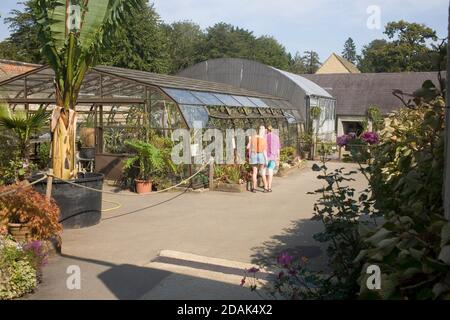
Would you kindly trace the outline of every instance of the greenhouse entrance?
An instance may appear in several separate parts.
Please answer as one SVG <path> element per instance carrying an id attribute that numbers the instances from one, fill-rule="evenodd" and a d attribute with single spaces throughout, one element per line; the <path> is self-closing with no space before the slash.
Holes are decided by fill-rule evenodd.
<path id="1" fill-rule="evenodd" d="M 153 136 L 170 138 L 174 129 L 193 129 L 195 122 L 200 122 L 204 129 L 256 129 L 261 125 L 272 125 L 275 129 L 279 129 L 282 145 L 299 149 L 299 137 L 303 130 L 303 120 L 299 111 L 287 100 L 277 97 L 243 89 L 224 84 L 113 67 L 100 66 L 91 69 L 85 78 L 80 93 L 77 107 L 78 117 L 77 132 L 80 140 L 79 151 L 89 151 L 94 158 L 79 157 L 83 160 L 90 160 L 84 166 L 92 166 L 96 172 L 104 173 L 107 179 L 118 180 L 122 174 L 122 161 L 130 151 L 123 142 L 128 139 L 147 140 Z M 50 109 L 55 106 L 54 74 L 50 68 L 43 66 L 34 70 L 7 80 L 0 83 L 0 93 L 11 109 L 33 113 L 41 106 Z M 49 139 L 49 134 L 39 135 L 35 140 L 39 144 Z M 85 135 L 90 135 L 93 143 L 86 145 Z"/>

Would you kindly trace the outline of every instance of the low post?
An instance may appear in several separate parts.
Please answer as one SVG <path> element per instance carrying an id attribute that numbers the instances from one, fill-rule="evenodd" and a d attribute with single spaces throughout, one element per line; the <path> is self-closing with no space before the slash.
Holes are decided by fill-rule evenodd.
<path id="1" fill-rule="evenodd" d="M 210 191 L 212 191 L 214 187 L 214 158 L 212 157 L 210 158 L 209 171 L 209 187 Z"/>
<path id="2" fill-rule="evenodd" d="M 52 188 L 53 178 L 53 169 L 49 169 L 49 173 L 47 177 L 46 195 L 46 198 L 49 203 L 51 199 Z"/>

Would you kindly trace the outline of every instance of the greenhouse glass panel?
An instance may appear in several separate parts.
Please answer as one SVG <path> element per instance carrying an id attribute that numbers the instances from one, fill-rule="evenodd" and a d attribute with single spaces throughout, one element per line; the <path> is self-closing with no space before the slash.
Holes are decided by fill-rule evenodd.
<path id="1" fill-rule="evenodd" d="M 227 109 L 225 106 L 208 106 L 207 108 L 210 115 L 222 118 L 228 118 L 229 116 Z"/>
<path id="2" fill-rule="evenodd" d="M 213 94 L 206 92 L 191 91 L 192 94 L 203 103 L 206 105 L 222 105 L 223 103 L 216 97 Z"/>
<path id="3" fill-rule="evenodd" d="M 242 96 L 233 96 L 233 98 L 240 102 L 243 106 L 248 107 L 257 107 L 257 105 L 251 101 L 248 97 Z"/>
<path id="4" fill-rule="evenodd" d="M 190 91 L 184 90 L 165 88 L 162 89 L 177 102 L 180 104 L 198 105 L 202 105 L 203 103 L 194 96 Z"/>
<path id="5" fill-rule="evenodd" d="M 214 95 L 221 101 L 226 105 L 229 106 L 242 106 L 238 101 L 231 96 L 230 95 L 215 93 Z"/>
<path id="6" fill-rule="evenodd" d="M 297 121 L 293 114 L 291 113 L 292 111 L 293 110 L 289 110 L 289 112 L 284 112 L 284 114 L 289 124 L 293 124 L 297 123 Z"/>
<path id="7" fill-rule="evenodd" d="M 152 104 L 151 108 L 150 117 L 150 127 L 154 128 L 175 129 L 182 128 L 186 127 L 186 126 L 178 108 L 175 103 L 171 102 L 163 101 L 159 101 Z"/>
<path id="8" fill-rule="evenodd" d="M 195 122 L 200 122 L 202 127 L 206 127 L 207 123 L 208 123 L 209 117 L 208 113 L 204 106 L 181 105 L 180 105 L 180 109 L 182 112 L 187 123 L 190 128 L 193 128 Z"/>
<path id="9" fill-rule="evenodd" d="M 250 97 L 249 98 L 250 100 L 259 107 L 265 108 L 269 106 L 265 103 L 265 102 L 258 98 Z"/>

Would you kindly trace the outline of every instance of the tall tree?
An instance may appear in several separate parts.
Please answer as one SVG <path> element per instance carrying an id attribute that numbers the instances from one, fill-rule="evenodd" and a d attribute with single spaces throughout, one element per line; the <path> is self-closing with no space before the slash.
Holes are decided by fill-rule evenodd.
<path id="1" fill-rule="evenodd" d="M 305 51 L 303 58 L 303 61 L 306 68 L 306 73 L 311 74 L 313 74 L 320 68 L 321 64 L 319 58 L 319 56 L 317 52 L 310 50 L 312 51 Z"/>
<path id="2" fill-rule="evenodd" d="M 275 67 L 279 69 L 288 70 L 289 68 L 289 58 L 285 48 L 273 37 L 267 36 L 262 36 L 257 38 L 255 42 L 254 53 L 254 59 L 262 63 Z"/>
<path id="3" fill-rule="evenodd" d="M 129 13 L 124 14 L 124 20 L 128 22 L 116 31 L 109 41 L 109 45 L 100 52 L 98 62 L 102 64 L 133 69 L 159 73 L 168 73 L 170 68 L 170 59 L 168 51 L 168 40 L 159 16 L 156 12 L 153 5 L 146 4 L 143 8 L 132 8 Z"/>
<path id="4" fill-rule="evenodd" d="M 438 67 L 436 63 L 436 58 L 438 54 L 435 47 L 426 45 L 430 42 L 436 42 L 438 39 L 434 30 L 422 24 L 412 23 L 401 21 L 388 23 L 385 28 L 385 33 L 390 41 L 376 39 L 362 49 L 362 56 L 359 62 L 360 69 L 364 72 L 393 72 L 416 71 L 436 71 Z"/>
<path id="5" fill-rule="evenodd" d="M 52 146 L 52 161 L 54 173 L 57 178 L 68 179 L 76 177 L 77 171 L 75 164 L 75 138 L 76 116 L 75 108 L 77 104 L 78 96 L 85 75 L 89 68 L 95 64 L 99 54 L 119 25 L 123 23 L 127 13 L 136 8 L 142 8 L 145 2 L 141 0 L 98 0 L 94 1 L 82 0 L 38 0 L 31 5 L 39 27 L 38 31 L 42 46 L 42 51 L 55 73 L 55 86 L 56 106 L 53 111 L 51 122 L 51 129 L 53 133 Z"/>
<path id="6" fill-rule="evenodd" d="M 350 36 L 346 41 L 344 45 L 344 50 L 343 48 L 342 56 L 349 61 L 353 63 L 356 63 L 357 59 L 356 46 L 352 38 Z"/>
<path id="7" fill-rule="evenodd" d="M 301 54 L 300 52 L 297 52 L 294 57 L 290 59 L 290 62 L 288 71 L 297 74 L 303 74 L 307 73 L 307 68 L 305 64 L 304 58 Z"/>
<path id="8" fill-rule="evenodd" d="M 170 73 L 175 74 L 181 70 L 193 65 L 201 61 L 205 60 L 204 52 L 202 50 L 205 40 L 205 35 L 198 24 L 188 21 L 179 21 L 165 26 L 166 35 L 168 39 L 168 50 L 171 62 L 170 63 Z"/>
<path id="9" fill-rule="evenodd" d="M 17 3 L 24 6 L 23 11 L 16 9 L 12 10 L 9 17 L 3 19 L 8 26 L 10 31 L 10 36 L 0 43 L 0 58 L 20 61 L 32 63 L 44 63 L 45 60 L 41 53 L 38 35 L 36 18 L 33 14 L 31 6 L 37 0 L 30 0 Z"/>

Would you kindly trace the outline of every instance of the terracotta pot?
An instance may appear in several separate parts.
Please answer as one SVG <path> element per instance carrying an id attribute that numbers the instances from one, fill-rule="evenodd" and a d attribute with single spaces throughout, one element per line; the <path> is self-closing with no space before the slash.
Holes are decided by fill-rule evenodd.
<path id="1" fill-rule="evenodd" d="M 28 242 L 29 239 L 31 235 L 31 232 L 28 225 L 24 224 L 12 223 L 8 223 L 8 231 L 11 236 L 18 242 L 25 243 L 23 242 Z"/>
<path id="2" fill-rule="evenodd" d="M 80 139 L 83 146 L 84 147 L 90 148 L 95 147 L 95 128 L 90 128 L 84 127 L 80 129 Z"/>
<path id="3" fill-rule="evenodd" d="M 139 194 L 150 193 L 152 189 L 152 182 L 149 180 L 137 180 L 136 178 L 135 182 L 136 192 Z"/>

